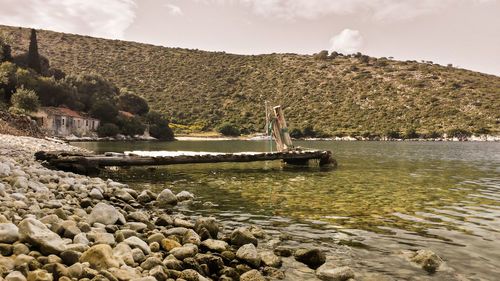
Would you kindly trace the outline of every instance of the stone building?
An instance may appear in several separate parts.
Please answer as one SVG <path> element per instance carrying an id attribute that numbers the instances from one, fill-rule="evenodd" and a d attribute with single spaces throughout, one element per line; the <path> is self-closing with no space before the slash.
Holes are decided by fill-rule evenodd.
<path id="1" fill-rule="evenodd" d="M 64 137 L 73 135 L 78 137 L 82 137 L 95 135 L 95 131 L 99 125 L 99 121 L 100 120 L 85 116 L 67 108 L 57 107 L 42 107 L 36 115 L 39 119 L 39 122 L 44 131 L 48 134 L 54 136 L 59 136 Z"/>

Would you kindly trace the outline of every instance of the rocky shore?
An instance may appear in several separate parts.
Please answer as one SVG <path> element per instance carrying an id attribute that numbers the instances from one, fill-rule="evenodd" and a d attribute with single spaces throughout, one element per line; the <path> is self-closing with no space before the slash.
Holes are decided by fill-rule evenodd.
<path id="1" fill-rule="evenodd" d="M 294 250 L 273 244 L 263 230 L 257 227 L 241 227 L 227 231 L 214 217 L 199 217 L 194 220 L 177 212 L 174 206 L 178 204 L 187 204 L 194 198 L 194 194 L 185 191 L 175 194 L 167 188 L 157 194 L 147 190 L 138 192 L 118 182 L 47 169 L 34 159 L 34 152 L 42 150 L 59 150 L 78 151 L 76 147 L 40 139 L 7 135 L 0 135 L 0 281 L 91 280 L 127 280 L 146 281 L 185 280 L 189 281 L 206 280 L 265 280 L 288 279 L 281 267 L 283 259 L 290 259 L 308 269 L 313 279 L 332 280 L 348 280 L 355 275 L 350 267 L 329 267 L 324 252 L 315 248 Z M 272 246 L 262 248 L 263 244 Z"/>

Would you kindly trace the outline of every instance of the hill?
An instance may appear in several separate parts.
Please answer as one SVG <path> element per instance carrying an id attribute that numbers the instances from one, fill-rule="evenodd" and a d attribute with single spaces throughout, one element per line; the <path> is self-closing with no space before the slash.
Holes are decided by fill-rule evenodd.
<path id="1" fill-rule="evenodd" d="M 273 105 L 282 104 L 290 127 L 303 128 L 310 124 L 317 135 L 378 135 L 419 133 L 428 135 L 444 133 L 452 129 L 478 133 L 500 134 L 500 77 L 426 62 L 405 61 L 368 57 L 360 54 L 353 56 L 299 55 L 293 54 L 241 55 L 174 48 L 39 30 L 37 34 L 40 54 L 49 59 L 51 65 L 69 74 L 77 74 L 83 72 L 97 72 L 121 87 L 125 87 L 146 99 L 152 108 L 166 114 L 174 124 L 202 126 L 206 131 L 226 121 L 237 126 L 245 133 L 262 132 L 264 125 L 264 101 L 268 100 Z M 21 55 L 27 51 L 29 43 L 29 29 L 14 27 L 0 26 L 0 31 L 10 36 L 13 56 Z"/>

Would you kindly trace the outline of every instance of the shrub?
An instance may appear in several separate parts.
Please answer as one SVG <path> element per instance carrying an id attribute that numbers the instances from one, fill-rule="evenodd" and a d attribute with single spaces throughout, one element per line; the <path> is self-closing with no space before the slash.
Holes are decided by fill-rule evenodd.
<path id="1" fill-rule="evenodd" d="M 160 140 L 174 140 L 174 134 L 172 130 L 169 126 L 169 121 L 163 116 L 157 112 L 153 111 L 152 111 L 147 114 L 146 118 L 147 122 L 149 125 L 149 132 L 151 136 L 156 138 Z"/>
<path id="2" fill-rule="evenodd" d="M 97 128 L 97 132 L 99 137 L 112 137 L 117 135 L 120 131 L 117 125 L 112 123 L 106 123 L 102 125 L 101 125 Z"/>
<path id="3" fill-rule="evenodd" d="M 228 123 L 224 123 L 216 127 L 216 131 L 220 133 L 225 136 L 238 136 L 241 134 L 239 129 Z"/>
<path id="4" fill-rule="evenodd" d="M 309 137 L 313 138 L 316 137 L 316 133 L 312 125 L 306 125 L 302 130 L 304 137 Z"/>
<path id="5" fill-rule="evenodd" d="M 328 59 L 328 52 L 327 50 L 323 50 L 318 53 L 313 55 L 314 59 L 319 60 L 324 60 Z"/>
<path id="6" fill-rule="evenodd" d="M 399 139 L 400 137 L 400 136 L 399 132 L 393 129 L 389 129 L 384 132 L 384 136 L 388 137 L 386 138 L 395 139 Z"/>
<path id="7" fill-rule="evenodd" d="M 291 137 L 296 139 L 303 138 L 304 136 L 302 132 L 299 128 L 292 128 L 289 133 Z"/>
<path id="8" fill-rule="evenodd" d="M 428 132 L 423 136 L 426 138 L 433 138 L 431 139 L 440 138 L 441 136 L 441 134 L 439 132 L 432 130 Z"/>
<path id="9" fill-rule="evenodd" d="M 97 118 L 102 121 L 105 122 L 114 122 L 115 119 L 118 113 L 118 110 L 116 106 L 110 102 L 105 100 L 101 100 L 94 103 L 91 108 L 90 111 L 91 116 Z"/>
<path id="10" fill-rule="evenodd" d="M 411 127 L 406 129 L 404 134 L 403 137 L 405 139 L 414 139 L 419 137 L 419 135 L 417 133 L 415 128 Z"/>
<path id="11" fill-rule="evenodd" d="M 459 138 L 459 139 L 468 137 L 472 135 L 471 132 L 468 131 L 464 129 L 457 128 L 453 128 L 446 131 L 447 136 L 453 138 Z"/>
<path id="12" fill-rule="evenodd" d="M 37 110 L 39 106 L 39 102 L 37 94 L 32 90 L 25 89 L 24 87 L 21 87 L 12 95 L 11 100 L 13 107 L 29 112 L 35 111 Z"/>

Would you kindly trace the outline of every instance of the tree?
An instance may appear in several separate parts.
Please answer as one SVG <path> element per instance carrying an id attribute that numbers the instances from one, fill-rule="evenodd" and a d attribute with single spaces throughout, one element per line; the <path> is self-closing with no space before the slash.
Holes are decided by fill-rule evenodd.
<path id="1" fill-rule="evenodd" d="M 0 98 L 2 98 L 3 97 L 6 102 L 10 101 L 13 92 L 15 91 L 16 87 L 16 78 L 15 80 L 16 67 L 13 63 L 9 62 L 4 62 L 0 64 Z"/>
<path id="2" fill-rule="evenodd" d="M 35 29 L 31 29 L 31 33 L 29 49 L 28 56 L 28 67 L 32 68 L 34 70 L 38 73 L 41 73 L 41 69 L 40 56 L 39 57 L 37 42 L 36 31 Z"/>
<path id="3" fill-rule="evenodd" d="M 169 121 L 163 116 L 157 112 L 153 111 L 151 111 L 147 114 L 146 119 L 149 125 L 149 132 L 151 136 L 161 140 L 174 140 L 174 136 L 173 132 L 169 126 Z"/>
<path id="4" fill-rule="evenodd" d="M 20 109 L 26 112 L 32 112 L 37 110 L 39 106 L 39 103 L 37 94 L 32 90 L 24 89 L 26 88 L 22 87 L 17 89 L 16 93 L 12 94 L 11 101 L 14 108 Z"/>
<path id="5" fill-rule="evenodd" d="M 118 110 L 116 106 L 110 102 L 108 101 L 102 100 L 104 101 L 98 101 L 93 104 L 90 110 L 90 114 L 91 116 L 100 120 L 103 122 L 114 123 L 115 119 L 118 114 Z"/>
<path id="6" fill-rule="evenodd" d="M 8 41 L 6 37 L 3 33 L 0 33 L 0 62 L 11 61 L 12 61 L 11 51 L 11 47 L 8 43 Z"/>
<path id="7" fill-rule="evenodd" d="M 116 125 L 112 123 L 104 123 L 97 128 L 97 133 L 99 137 L 112 137 L 117 135 L 120 131 L 117 125 Z"/>
<path id="8" fill-rule="evenodd" d="M 126 93 L 119 96 L 118 101 L 118 109 L 123 110 L 134 114 L 143 115 L 149 112 L 149 106 L 145 99 L 131 93 Z"/>
<path id="9" fill-rule="evenodd" d="M 318 53 L 313 55 L 314 59 L 319 60 L 326 60 L 328 57 L 328 52 L 327 50 L 323 50 Z"/>
<path id="10" fill-rule="evenodd" d="M 98 74 L 94 73 L 83 73 L 77 76 L 70 76 L 66 77 L 67 83 L 77 88 L 78 95 L 78 99 L 84 106 L 84 110 L 89 110 L 96 101 L 108 101 L 114 103 L 117 96 L 119 92 L 118 88 L 111 82 L 106 79 L 102 76 Z"/>
<path id="11" fill-rule="evenodd" d="M 116 123 L 118 126 L 122 134 L 132 136 L 137 135 L 141 135 L 145 132 L 146 126 L 139 117 L 128 117 L 123 115 L 119 115 L 116 119 Z"/>

